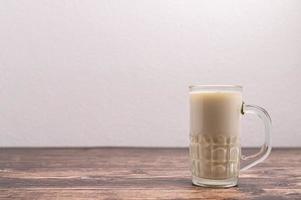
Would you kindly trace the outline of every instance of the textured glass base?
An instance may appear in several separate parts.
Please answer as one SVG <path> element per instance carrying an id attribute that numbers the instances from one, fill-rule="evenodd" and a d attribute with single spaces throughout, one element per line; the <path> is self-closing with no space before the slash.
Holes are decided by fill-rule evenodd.
<path id="1" fill-rule="evenodd" d="M 226 188 L 236 186 L 238 183 L 238 178 L 232 178 L 220 180 L 208 179 L 201 178 L 193 176 L 192 179 L 192 183 L 197 186 L 208 187 L 215 187 Z"/>

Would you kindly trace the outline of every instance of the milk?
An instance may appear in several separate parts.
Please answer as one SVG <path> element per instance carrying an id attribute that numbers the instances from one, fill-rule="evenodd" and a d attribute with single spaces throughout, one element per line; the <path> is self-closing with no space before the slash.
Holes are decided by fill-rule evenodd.
<path id="1" fill-rule="evenodd" d="M 240 121 L 242 101 L 241 93 L 233 91 L 225 91 L 221 92 L 209 91 L 200 91 L 196 92 L 190 92 L 190 150 L 191 170 L 194 177 L 217 180 L 238 177 L 239 170 L 240 148 L 239 136 L 240 132 Z"/>

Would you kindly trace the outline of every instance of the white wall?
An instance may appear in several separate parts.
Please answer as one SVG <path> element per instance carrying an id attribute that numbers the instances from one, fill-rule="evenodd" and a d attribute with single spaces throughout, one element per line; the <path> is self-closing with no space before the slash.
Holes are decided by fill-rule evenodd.
<path id="1" fill-rule="evenodd" d="M 0 146 L 116 146 L 186 146 L 188 142 L 188 85 L 192 83 L 211 84 L 240 84 L 244 86 L 244 96 L 245 102 L 264 106 L 270 113 L 273 120 L 273 143 L 277 146 L 301 146 L 301 115 L 300 111 L 301 93 L 301 0 L 229 0 L 225 1 L 205 0 L 178 1 L 172 0 L 129 0 L 125 1 L 109 0 L 88 1 L 70 0 L 44 0 L 14 1 L 0 1 Z M 260 144 L 262 137 L 260 121 L 248 117 L 249 122 L 243 121 L 243 142 L 249 146 Z"/>

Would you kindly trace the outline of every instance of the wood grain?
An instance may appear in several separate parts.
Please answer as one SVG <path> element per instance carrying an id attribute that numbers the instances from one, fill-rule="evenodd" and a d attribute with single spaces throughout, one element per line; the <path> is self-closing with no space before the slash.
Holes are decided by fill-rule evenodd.
<path id="1" fill-rule="evenodd" d="M 0 153 L 0 199 L 264 199 L 301 199 L 301 149 L 274 149 L 268 160 L 245 172 L 240 175 L 239 186 L 227 189 L 216 189 L 196 187 L 191 184 L 187 149 L 163 148 L 35 148 L 1 148 Z"/>

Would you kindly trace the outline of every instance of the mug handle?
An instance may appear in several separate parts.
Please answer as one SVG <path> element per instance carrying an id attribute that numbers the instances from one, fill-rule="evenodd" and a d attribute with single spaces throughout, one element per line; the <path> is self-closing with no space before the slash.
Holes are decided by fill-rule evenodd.
<path id="1" fill-rule="evenodd" d="M 253 114 L 260 118 L 263 121 L 264 125 L 265 139 L 264 143 L 261 147 L 260 151 L 257 153 L 252 155 L 246 156 L 241 154 L 241 160 L 246 161 L 251 161 L 246 164 L 242 163 L 244 165 L 242 165 L 240 170 L 243 171 L 248 169 L 254 166 L 263 161 L 267 158 L 270 153 L 272 148 L 271 144 L 271 140 L 270 136 L 271 132 L 271 126 L 272 124 L 271 119 L 267 111 L 264 109 L 258 106 L 254 105 L 245 105 L 243 101 L 241 112 L 243 115 L 246 114 Z"/>

